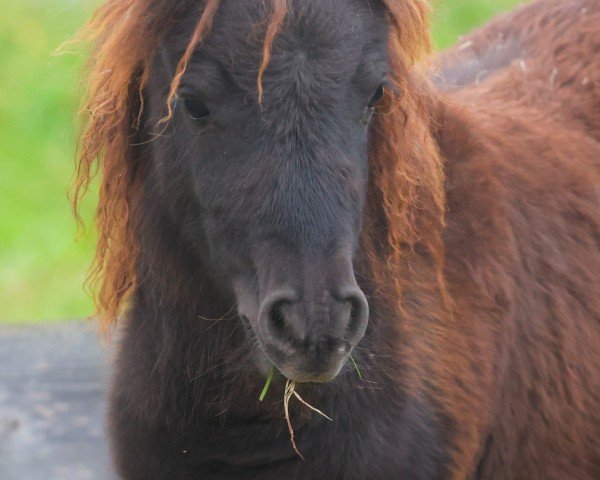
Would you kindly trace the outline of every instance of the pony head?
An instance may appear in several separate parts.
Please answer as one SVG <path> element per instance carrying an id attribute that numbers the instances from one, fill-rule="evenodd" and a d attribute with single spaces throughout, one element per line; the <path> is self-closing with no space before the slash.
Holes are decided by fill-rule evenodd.
<path id="1" fill-rule="evenodd" d="M 92 278 L 99 285 L 96 304 L 104 326 L 112 324 L 139 283 L 137 264 L 143 245 L 139 226 L 144 220 L 143 202 L 153 201 L 161 218 L 173 224 L 190 257 L 220 289 L 234 298 L 239 317 L 256 349 L 256 361 L 263 371 L 273 364 L 287 377 L 298 382 L 332 380 L 366 331 L 368 320 L 368 302 L 355 277 L 356 256 L 364 254 L 382 286 L 389 284 L 399 292 L 403 247 L 423 243 L 440 266 L 443 259 L 439 229 L 443 221 L 443 176 L 435 145 L 429 133 L 424 96 L 415 80 L 415 62 L 429 50 L 426 1 L 420 0 L 298 0 L 248 1 L 214 0 L 173 3 L 163 0 L 110 0 L 99 10 L 85 32 L 95 47 L 89 64 L 87 113 L 74 199 L 75 210 L 98 165 L 101 177 L 99 205 L 96 218 L 99 238 Z"/>

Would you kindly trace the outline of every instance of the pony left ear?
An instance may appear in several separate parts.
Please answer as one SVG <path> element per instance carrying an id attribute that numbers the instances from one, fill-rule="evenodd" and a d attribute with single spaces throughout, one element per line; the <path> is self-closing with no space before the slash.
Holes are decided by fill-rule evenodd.
<path id="1" fill-rule="evenodd" d="M 392 36 L 397 43 L 407 66 L 413 64 L 425 55 L 430 53 L 432 47 L 430 34 L 429 17 L 431 10 L 430 2 L 427 0 L 382 0 L 390 15 L 391 26 L 393 31 Z"/>

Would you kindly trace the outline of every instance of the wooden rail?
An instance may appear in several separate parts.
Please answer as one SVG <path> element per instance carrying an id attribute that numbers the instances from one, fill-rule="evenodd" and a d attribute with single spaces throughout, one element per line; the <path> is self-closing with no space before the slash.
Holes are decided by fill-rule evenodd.
<path id="1" fill-rule="evenodd" d="M 110 348 L 101 346 L 92 325 L 82 322 L 70 322 L 52 325 L 19 327 L 0 326 L 0 479 L 11 480 L 112 480 L 117 478 L 111 467 L 105 436 L 105 396 Z"/>

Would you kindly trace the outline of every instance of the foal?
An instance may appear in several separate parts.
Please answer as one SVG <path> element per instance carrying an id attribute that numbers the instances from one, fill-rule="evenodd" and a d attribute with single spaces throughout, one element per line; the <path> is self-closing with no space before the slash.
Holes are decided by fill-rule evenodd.
<path id="1" fill-rule="evenodd" d="M 107 329 L 123 310 L 123 333 L 111 395 L 110 428 L 116 466 L 125 479 L 534 479 L 600 479 L 600 2 L 593 0 L 539 0 L 492 23 L 440 58 L 441 75 L 427 76 L 422 65 L 429 48 L 426 1 L 417 0 L 107 0 L 86 31 L 94 46 L 89 67 L 88 120 L 83 137 L 75 206 L 98 164 L 102 181 L 96 222 L 100 233 L 93 279 L 99 280 L 98 308 Z M 282 403 L 286 379 L 295 383 L 301 396 L 333 418 L 331 422 L 297 403 L 289 408 L 300 458 L 290 444 Z M 277 372 L 263 402 L 257 399 L 272 367 Z"/>

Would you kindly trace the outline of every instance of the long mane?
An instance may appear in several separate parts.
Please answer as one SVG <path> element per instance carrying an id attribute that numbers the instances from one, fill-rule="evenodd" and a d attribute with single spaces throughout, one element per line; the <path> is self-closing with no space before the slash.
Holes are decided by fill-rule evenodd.
<path id="1" fill-rule="evenodd" d="M 144 105 L 142 93 L 148 80 L 153 57 L 168 31 L 182 14 L 197 11 L 198 21 L 172 82 L 169 98 L 173 96 L 194 50 L 210 32 L 212 21 L 221 0 L 173 2 L 169 0 L 108 0 L 96 13 L 81 34 L 83 40 L 91 44 L 92 50 L 86 72 L 87 92 L 83 110 L 84 122 L 72 201 L 75 214 L 79 220 L 78 206 L 96 174 L 100 176 L 99 200 L 95 220 L 98 236 L 95 258 L 89 274 L 98 315 L 104 328 L 114 324 L 136 286 L 136 264 L 139 253 L 135 216 L 144 169 L 144 159 L 135 157 L 132 146 Z M 366 221 L 363 244 L 382 282 L 392 283 L 400 298 L 403 251 L 422 244 L 433 260 L 442 285 L 443 247 L 441 236 L 445 204 L 442 166 L 434 139 L 431 134 L 427 92 L 418 76 L 416 65 L 430 50 L 428 17 L 429 9 L 427 0 L 382 0 L 387 10 L 391 26 L 389 42 L 390 58 L 390 87 L 386 91 L 380 114 L 375 116 L 370 130 L 370 186 L 367 215 L 381 217 L 376 221 Z M 262 76 L 269 63 L 271 48 L 278 31 L 284 23 L 287 10 L 286 0 L 272 0 L 272 14 L 266 29 L 262 61 L 257 80 L 257 100 L 262 101 Z"/>

